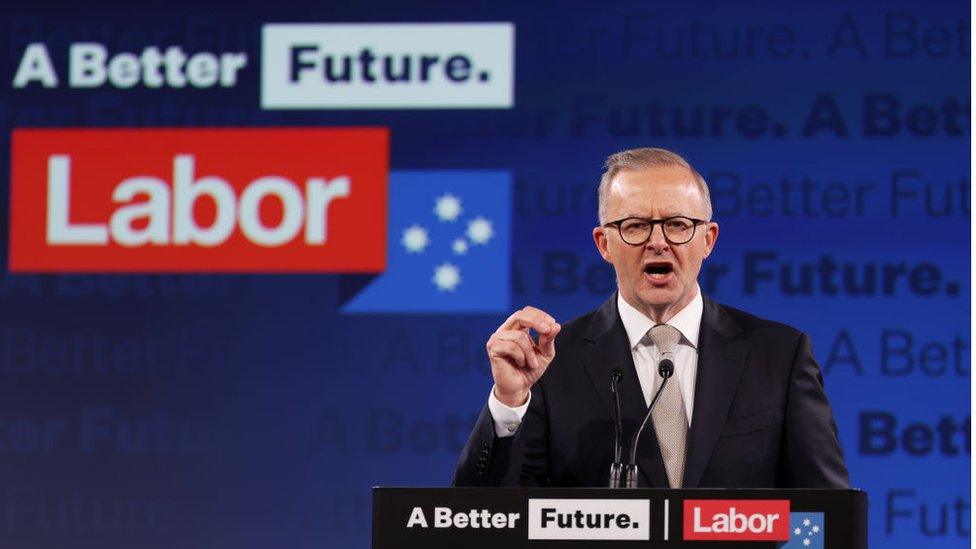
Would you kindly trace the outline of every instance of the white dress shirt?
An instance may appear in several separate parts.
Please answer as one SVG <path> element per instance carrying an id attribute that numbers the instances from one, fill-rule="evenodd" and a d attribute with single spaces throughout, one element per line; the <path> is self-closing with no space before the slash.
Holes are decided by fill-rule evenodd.
<path id="1" fill-rule="evenodd" d="M 703 309 L 703 302 L 700 292 L 696 289 L 696 294 L 692 301 L 665 323 L 680 330 L 682 336 L 674 353 L 675 374 L 669 383 L 679 383 L 688 421 L 690 426 L 694 405 L 694 393 L 697 371 L 699 334 Z M 658 373 L 658 365 L 661 357 L 657 348 L 645 335 L 656 323 L 631 305 L 618 294 L 618 309 L 629 341 L 638 379 L 640 383 L 646 405 L 649 406 L 654 393 L 660 386 L 662 379 Z"/>
<path id="2" fill-rule="evenodd" d="M 696 285 L 696 294 L 692 301 L 666 322 L 680 331 L 682 336 L 676 349 L 674 359 L 675 373 L 670 383 L 679 383 L 688 421 L 690 427 L 694 406 L 694 394 L 697 372 L 699 337 L 703 306 L 700 290 Z M 661 379 L 657 372 L 660 355 L 655 345 L 645 335 L 656 323 L 626 301 L 618 292 L 617 303 L 620 316 L 627 334 L 636 371 L 646 405 L 650 405 L 650 400 L 660 384 Z M 531 400 L 531 392 L 525 404 L 516 408 L 510 408 L 496 399 L 493 387 L 489 396 L 488 407 L 493 419 L 497 437 L 513 436 L 518 428 Z"/>

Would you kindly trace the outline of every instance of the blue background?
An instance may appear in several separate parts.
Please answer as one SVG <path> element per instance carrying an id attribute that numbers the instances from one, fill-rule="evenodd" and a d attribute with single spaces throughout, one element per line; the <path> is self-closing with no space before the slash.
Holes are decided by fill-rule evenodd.
<path id="1" fill-rule="evenodd" d="M 710 181 L 721 235 L 707 267 L 727 273 L 702 288 L 717 300 L 800 328 L 813 336 L 854 485 L 869 491 L 872 547 L 969 547 L 970 415 L 969 5 L 962 2 L 801 2 L 783 6 L 757 2 L 483 3 L 361 2 L 347 5 L 290 1 L 216 4 L 172 0 L 134 5 L 32 2 L 5 6 L 0 95 L 0 217 L 8 218 L 9 129 L 17 127 L 382 125 L 391 128 L 391 170 L 503 170 L 512 173 L 511 284 L 511 309 L 532 303 L 564 322 L 600 304 L 614 289 L 612 274 L 590 244 L 601 163 L 613 150 L 658 145 L 682 153 Z M 446 485 L 467 432 L 491 385 L 483 342 L 507 314 L 342 314 L 339 309 L 364 283 L 356 276 L 2 275 L 0 279 L 0 547 L 294 547 L 368 547 L 371 485 Z M 389 22 L 511 21 L 516 28 L 515 107 L 505 110 L 262 111 L 259 106 L 260 25 L 269 22 Z M 114 52 L 178 44 L 186 51 L 246 51 L 250 62 L 233 89 L 13 89 L 10 84 L 26 43 L 45 41 L 63 76 L 68 43 L 97 40 Z M 782 291 L 780 271 L 816 263 L 826 256 L 863 274 L 867 266 L 931 264 L 941 277 L 932 294 L 913 290 L 903 277 L 887 295 L 827 295 L 816 282 L 805 296 Z M 912 455 L 900 443 L 888 453 L 873 453 L 860 418 L 881 411 L 896 419 L 896 437 L 914 423 L 934 429 L 943 416 L 966 426 L 952 440 L 962 451 Z M 762 110 L 770 122 L 758 136 L 726 123 L 722 131 L 683 135 L 670 125 L 672 111 Z M 905 113 L 916 104 L 937 108 L 948 99 L 963 105 L 962 131 L 916 135 L 904 128 Z M 778 195 L 781 179 L 815 181 L 814 212 L 806 214 L 796 190 L 789 208 L 745 202 L 746 192 L 766 184 Z M 873 93 L 899 102 L 902 126 L 888 135 L 869 135 L 864 102 Z M 851 190 L 870 184 L 862 208 L 826 215 L 821 195 L 832 182 Z M 845 130 L 802 131 L 817 105 L 835 104 Z M 919 369 L 919 352 L 929 342 L 946 349 L 948 368 L 929 374 Z M 945 28 L 954 41 L 945 55 L 925 53 L 920 36 L 932 27 Z M 900 169 L 919 173 L 903 185 L 921 194 L 892 208 L 891 180 Z M 915 40 L 886 41 L 886 21 L 914 24 Z M 926 187 L 941 201 L 947 188 L 954 200 L 945 214 L 925 211 Z M 713 32 L 726 44 L 738 36 L 739 50 L 721 57 L 708 45 Z M 757 267 L 774 275 L 770 282 L 749 276 L 747 258 L 770 253 Z M 656 104 L 666 112 L 663 136 L 646 121 Z M 768 48 L 766 36 L 794 36 L 793 47 Z M 893 348 L 911 337 L 912 368 Z M 5 233 L 0 258 L 6 264 Z"/>

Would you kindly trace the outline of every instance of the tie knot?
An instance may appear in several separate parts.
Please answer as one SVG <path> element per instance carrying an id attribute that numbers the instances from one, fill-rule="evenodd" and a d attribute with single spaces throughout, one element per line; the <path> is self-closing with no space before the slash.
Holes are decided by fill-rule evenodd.
<path id="1" fill-rule="evenodd" d="M 681 334 L 679 330 L 671 325 L 663 324 L 659 324 L 652 327 L 649 332 L 650 338 L 662 356 L 670 356 L 674 354 L 677 345 L 681 338 Z"/>

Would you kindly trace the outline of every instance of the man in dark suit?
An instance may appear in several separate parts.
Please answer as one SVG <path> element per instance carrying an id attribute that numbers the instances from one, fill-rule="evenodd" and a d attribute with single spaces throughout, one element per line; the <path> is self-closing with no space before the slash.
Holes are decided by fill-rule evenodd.
<path id="1" fill-rule="evenodd" d="M 562 326 L 544 311 L 529 306 L 512 314 L 486 344 L 495 384 L 463 452 L 454 477 L 455 485 L 607 486 L 613 454 L 610 379 L 615 368 L 623 371 L 620 390 L 624 434 L 633 433 L 643 420 L 653 393 L 662 385 L 656 369 L 662 357 L 674 360 L 674 375 L 666 384 L 638 446 L 639 485 L 665 487 L 849 487 L 849 480 L 821 377 L 807 337 L 795 329 L 718 304 L 700 293 L 696 277 L 718 238 L 706 182 L 683 158 L 667 150 L 646 148 L 620 152 L 609 157 L 599 190 L 601 225 L 593 230 L 593 239 L 602 257 L 614 266 L 619 291 L 599 308 Z"/>

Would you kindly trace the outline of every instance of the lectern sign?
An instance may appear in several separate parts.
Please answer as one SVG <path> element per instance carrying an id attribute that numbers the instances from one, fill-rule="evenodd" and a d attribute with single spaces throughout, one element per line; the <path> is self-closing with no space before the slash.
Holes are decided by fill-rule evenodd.
<path id="1" fill-rule="evenodd" d="M 529 513 L 528 540 L 649 540 L 650 502 L 646 499 L 546 499 L 530 498 L 528 502 Z"/>
<path id="2" fill-rule="evenodd" d="M 867 549 L 867 493 L 855 490 L 807 489 L 707 489 L 511 488 L 461 487 L 457 488 L 374 488 L 373 523 L 373 549 L 566 549 L 598 547 L 602 549 L 659 547 L 670 549 L 696 548 L 777 549 Z"/>
<path id="3" fill-rule="evenodd" d="M 790 539 L 790 500 L 684 500 L 684 539 L 691 540 L 760 541 L 768 540 L 784 541 Z"/>

